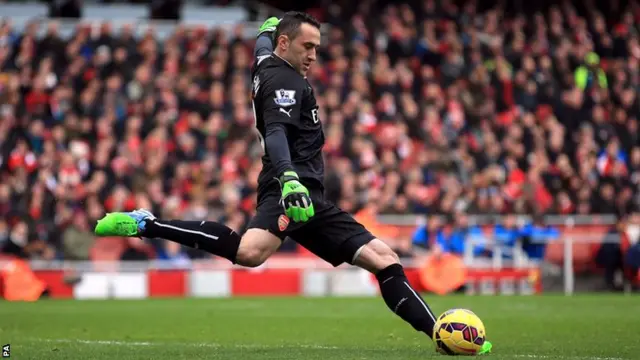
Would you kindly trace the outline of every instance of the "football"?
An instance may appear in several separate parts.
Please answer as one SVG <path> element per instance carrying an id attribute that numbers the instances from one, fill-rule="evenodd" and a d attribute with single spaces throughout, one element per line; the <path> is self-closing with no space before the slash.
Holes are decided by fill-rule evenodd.
<path id="1" fill-rule="evenodd" d="M 484 325 L 478 316 L 470 310 L 464 309 L 451 309 L 440 315 L 434 327 L 433 338 L 438 352 L 447 355 L 476 355 L 481 349 L 485 341 L 486 334 Z"/>

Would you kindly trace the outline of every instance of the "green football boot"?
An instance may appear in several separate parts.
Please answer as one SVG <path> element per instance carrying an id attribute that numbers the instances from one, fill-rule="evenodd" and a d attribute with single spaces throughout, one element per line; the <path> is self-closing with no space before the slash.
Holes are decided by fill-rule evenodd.
<path id="1" fill-rule="evenodd" d="M 478 355 L 483 355 L 491 353 L 492 347 L 492 343 L 488 341 L 485 341 L 483 345 L 481 350 L 478 353 Z"/>
<path id="2" fill-rule="evenodd" d="M 140 237 L 146 226 L 146 221 L 155 219 L 155 216 L 149 211 L 143 209 L 139 209 L 131 212 L 119 212 L 109 213 L 104 217 L 98 221 L 94 231 L 97 236 Z"/>

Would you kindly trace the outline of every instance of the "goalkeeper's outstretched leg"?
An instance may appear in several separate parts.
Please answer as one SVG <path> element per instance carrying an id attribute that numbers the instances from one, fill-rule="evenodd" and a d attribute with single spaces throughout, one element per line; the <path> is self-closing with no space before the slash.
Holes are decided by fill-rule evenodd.
<path id="1" fill-rule="evenodd" d="M 267 231 L 259 229 L 250 229 L 242 236 L 223 224 L 215 222 L 203 221 L 159 220 L 148 210 L 140 209 L 132 212 L 123 212 L 109 213 L 96 224 L 95 233 L 99 236 L 112 236 L 160 238 L 176 242 L 189 247 L 203 250 L 217 256 L 223 257 L 236 264 L 248 267 L 255 267 L 260 265 L 281 246 L 281 240 Z"/>

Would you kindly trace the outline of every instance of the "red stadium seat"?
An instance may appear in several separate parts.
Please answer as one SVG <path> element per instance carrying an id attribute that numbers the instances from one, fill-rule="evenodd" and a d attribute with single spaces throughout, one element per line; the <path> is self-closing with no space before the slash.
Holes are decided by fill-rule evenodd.
<path id="1" fill-rule="evenodd" d="M 572 246 L 574 270 L 578 271 L 584 271 L 591 268 L 594 262 L 595 256 L 601 244 L 598 240 L 594 239 L 598 237 L 603 239 L 609 230 L 609 226 L 594 225 L 569 228 L 561 228 L 561 236 L 560 241 L 555 241 L 548 244 L 546 248 L 545 256 L 545 260 L 551 263 L 559 265 L 563 264 L 565 255 L 563 238 L 571 237 L 575 240 Z M 579 240 L 581 236 L 589 236 L 584 243 Z"/>

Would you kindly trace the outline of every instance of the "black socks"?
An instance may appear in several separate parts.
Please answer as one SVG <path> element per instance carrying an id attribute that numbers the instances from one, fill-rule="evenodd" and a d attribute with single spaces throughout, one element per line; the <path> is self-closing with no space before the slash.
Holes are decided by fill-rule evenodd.
<path id="1" fill-rule="evenodd" d="M 212 254 L 223 257 L 235 263 L 237 253 L 241 238 L 239 234 L 226 226 L 215 222 L 170 220 L 169 221 L 159 220 L 145 220 L 145 225 L 141 235 L 150 238 L 161 238 L 177 242 L 183 245 L 203 250 Z"/>
<path id="2" fill-rule="evenodd" d="M 431 310 L 416 291 L 409 285 L 403 267 L 399 264 L 393 264 L 378 272 L 377 277 L 382 295 L 385 302 L 390 309 L 404 320 L 413 326 L 416 330 L 424 332 L 431 338 L 436 319 Z"/>

